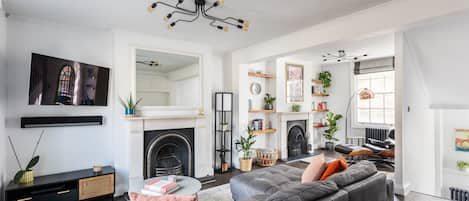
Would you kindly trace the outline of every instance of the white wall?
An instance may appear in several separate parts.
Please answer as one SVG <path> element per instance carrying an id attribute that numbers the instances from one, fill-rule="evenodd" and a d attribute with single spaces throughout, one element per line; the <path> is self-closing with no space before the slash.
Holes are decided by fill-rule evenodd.
<path id="1" fill-rule="evenodd" d="M 4 12 L 2 8 L 2 1 L 0 1 L 0 150 L 0 200 L 3 200 L 3 189 L 4 185 L 3 185 L 6 180 L 5 176 L 6 170 L 6 155 L 7 147 L 5 129 L 5 121 L 6 105 L 7 101 L 6 99 L 7 95 L 6 93 L 7 89 L 7 85 L 6 78 L 7 80 L 6 71 L 6 48 L 7 26 L 7 21 Z"/>
<path id="2" fill-rule="evenodd" d="M 403 56 L 404 66 L 404 76 L 403 106 L 403 118 L 402 116 L 403 128 L 402 136 L 403 142 L 403 159 L 405 162 L 403 168 L 405 174 L 404 178 L 404 182 L 410 184 L 410 190 L 427 194 L 437 195 L 436 188 L 436 171 L 435 148 L 436 146 L 435 137 L 434 111 L 430 109 L 430 101 L 426 86 L 421 71 L 421 64 L 419 59 L 415 57 L 415 52 L 412 46 L 407 43 L 404 36 L 404 52 Z"/>
<path id="3" fill-rule="evenodd" d="M 212 93 L 223 90 L 223 71 L 222 67 L 223 63 L 221 56 L 216 54 L 211 47 L 202 44 L 164 38 L 148 35 L 116 30 L 114 33 L 114 65 L 115 95 L 122 96 L 128 94 L 136 89 L 129 76 L 132 75 L 132 49 L 137 47 L 152 50 L 166 51 L 194 56 L 201 56 L 203 72 L 201 74 L 203 81 L 203 106 L 209 126 L 204 135 L 196 136 L 195 143 L 201 145 L 208 145 L 206 146 L 199 146 L 195 151 L 201 158 L 197 156 L 195 160 L 195 166 L 198 167 L 195 174 L 197 178 L 213 174 L 212 165 L 212 140 L 213 115 L 212 108 Z M 120 194 L 127 191 L 129 175 L 128 168 L 128 164 L 131 163 L 127 155 L 128 151 L 127 121 L 123 117 L 123 110 L 119 105 L 114 104 L 113 113 L 115 117 L 113 127 L 114 143 L 113 141 L 115 167 L 118 172 L 117 179 L 116 194 Z M 159 114 L 166 114 L 171 111 L 167 110 Z"/>
<path id="4" fill-rule="evenodd" d="M 91 168 L 94 164 L 113 165 L 112 126 L 112 109 L 113 101 L 109 101 L 110 106 L 104 107 L 43 106 L 28 106 L 28 99 L 31 53 L 34 52 L 61 58 L 69 59 L 101 66 L 112 67 L 112 36 L 110 32 L 69 25 L 63 25 L 11 16 L 8 21 L 8 38 L 7 47 L 8 69 L 8 89 L 7 130 L 8 135 L 12 137 L 22 163 L 29 161 L 36 141 L 42 129 L 20 129 L 19 121 L 21 116 L 64 115 L 104 115 L 104 126 L 51 128 L 44 129 L 46 132 L 38 151 L 41 158 L 39 163 L 35 170 L 37 175 L 41 175 L 86 168 Z M 18 169 L 17 164 L 12 153 L 9 148 L 7 161 L 8 169 L 7 179 L 10 180 Z M 113 100 L 112 85 L 112 80 L 110 86 L 109 100 Z M 111 69 L 111 79 L 113 76 L 113 69 Z"/>

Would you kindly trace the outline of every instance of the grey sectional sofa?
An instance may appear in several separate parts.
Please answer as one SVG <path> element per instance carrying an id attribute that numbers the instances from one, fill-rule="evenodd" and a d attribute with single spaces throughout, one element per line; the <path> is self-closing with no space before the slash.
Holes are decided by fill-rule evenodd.
<path id="1" fill-rule="evenodd" d="M 234 201 L 393 201 L 394 197 L 393 182 L 387 179 L 385 173 L 378 173 L 375 165 L 368 161 L 362 161 L 351 166 L 346 170 L 340 173 L 336 173 L 325 181 L 301 184 L 302 169 L 297 168 L 286 165 L 280 165 L 268 168 L 258 170 L 233 177 L 230 181 L 230 186 Z"/>

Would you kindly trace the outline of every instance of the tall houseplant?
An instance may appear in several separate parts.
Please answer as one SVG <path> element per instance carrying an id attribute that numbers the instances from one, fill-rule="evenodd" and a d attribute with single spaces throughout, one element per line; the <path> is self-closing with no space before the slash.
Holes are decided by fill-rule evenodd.
<path id="1" fill-rule="evenodd" d="M 325 94 L 326 92 L 326 88 L 327 90 L 330 86 L 331 87 L 332 78 L 332 74 L 328 71 L 323 71 L 319 73 L 319 81 L 320 79 L 323 83 L 323 90 Z"/>
<path id="2" fill-rule="evenodd" d="M 257 137 L 253 134 L 253 130 L 249 125 L 247 129 L 248 136 L 246 137 L 240 136 L 240 140 L 236 142 L 242 147 L 237 151 L 243 153 L 241 157 L 239 158 L 240 166 L 240 170 L 244 172 L 248 172 L 251 171 L 252 167 L 252 152 L 251 148 L 254 143 L 255 145 L 255 137 Z"/>
<path id="3" fill-rule="evenodd" d="M 266 97 L 265 95 L 264 100 L 265 104 L 264 109 L 267 110 L 273 110 L 274 108 L 273 103 L 276 99 L 277 98 L 273 97 L 268 93 L 266 93 Z"/>
<path id="4" fill-rule="evenodd" d="M 131 93 L 129 97 L 129 98 L 125 100 L 121 98 L 119 98 L 121 104 L 125 109 L 125 115 L 128 116 L 134 116 L 136 112 L 136 108 L 141 101 L 143 99 L 141 98 L 136 101 L 135 102 L 133 98 Z"/>
<path id="5" fill-rule="evenodd" d="M 343 116 L 340 114 L 335 114 L 332 112 L 330 112 L 326 114 L 327 128 L 324 132 L 323 137 L 327 140 L 325 144 L 326 149 L 329 150 L 333 150 L 334 146 L 334 142 L 332 141 L 338 141 L 338 140 L 335 136 L 339 128 L 338 129 L 337 123 Z"/>

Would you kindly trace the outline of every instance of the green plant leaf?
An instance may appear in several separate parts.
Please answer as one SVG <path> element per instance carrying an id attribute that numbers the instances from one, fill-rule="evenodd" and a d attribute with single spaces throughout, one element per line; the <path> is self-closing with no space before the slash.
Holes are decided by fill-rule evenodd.
<path id="1" fill-rule="evenodd" d="M 28 164 L 26 168 L 26 170 L 30 170 L 35 166 L 38 164 L 40 157 L 41 156 L 36 156 L 32 158 Z"/>
<path id="2" fill-rule="evenodd" d="M 19 184 L 21 179 L 25 173 L 27 171 L 23 170 L 21 170 L 17 172 L 14 177 L 14 183 Z"/>

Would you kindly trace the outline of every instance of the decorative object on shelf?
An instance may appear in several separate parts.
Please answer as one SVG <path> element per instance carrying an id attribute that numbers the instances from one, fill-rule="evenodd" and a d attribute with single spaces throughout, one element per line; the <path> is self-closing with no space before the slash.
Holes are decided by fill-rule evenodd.
<path id="1" fill-rule="evenodd" d="M 293 104 L 292 107 L 292 112 L 300 112 L 301 109 L 301 105 L 297 104 Z"/>
<path id="2" fill-rule="evenodd" d="M 242 152 L 242 156 L 239 158 L 240 166 L 240 170 L 243 172 L 248 172 L 252 170 L 252 152 L 251 148 L 254 143 L 255 145 L 255 137 L 257 137 L 253 134 L 253 130 L 249 125 L 247 128 L 247 132 L 248 136 L 246 137 L 240 136 L 240 138 L 237 142 L 241 147 L 238 151 L 238 152 Z"/>
<path id="3" fill-rule="evenodd" d="M 277 98 L 273 97 L 268 93 L 266 93 L 266 95 L 264 98 L 265 105 L 264 108 L 266 110 L 274 110 L 274 108 L 273 104 L 276 99 Z"/>
<path id="4" fill-rule="evenodd" d="M 375 95 L 373 91 L 369 89 L 365 88 L 361 89 L 359 89 L 354 92 L 350 97 L 348 103 L 345 115 L 345 133 L 346 143 L 349 143 L 348 132 L 348 115 L 350 111 L 350 107 L 354 97 L 358 94 L 361 101 L 362 100 L 367 100 L 374 99 Z"/>
<path id="5" fill-rule="evenodd" d="M 99 165 L 94 165 L 92 169 L 93 169 L 93 172 L 98 173 L 102 172 L 103 168 L 103 166 Z"/>
<path id="6" fill-rule="evenodd" d="M 455 134 L 455 150 L 458 151 L 465 152 L 469 152 L 469 130 L 465 129 L 456 129 Z"/>
<path id="7" fill-rule="evenodd" d="M 8 141 L 9 139 L 10 146 L 13 152 L 20 170 L 15 174 L 14 179 L 14 183 L 19 184 L 29 184 L 34 182 L 34 174 L 32 168 L 36 166 L 39 162 L 40 156 L 36 155 L 39 145 L 45 132 L 46 131 L 42 130 L 41 134 L 36 143 L 31 159 L 27 165 L 25 169 L 24 170 L 19 159 L 18 154 L 15 148 L 11 138 L 12 137 L 8 136 Z"/>
<path id="8" fill-rule="evenodd" d="M 457 166 L 460 171 L 462 171 L 469 172 L 469 167 L 468 169 L 469 165 L 469 162 L 463 161 L 459 160 L 461 161 L 457 161 Z"/>
<path id="9" fill-rule="evenodd" d="M 131 93 L 129 97 L 129 98 L 124 101 L 122 98 L 119 98 L 119 100 L 122 106 L 124 107 L 125 111 L 125 115 L 128 116 L 135 116 L 136 112 L 136 108 L 138 105 L 142 100 L 142 98 L 141 98 L 136 101 L 135 102 Z"/>
<path id="10" fill-rule="evenodd" d="M 264 125 L 264 120 L 262 119 L 253 119 L 251 123 L 251 126 L 252 130 L 263 130 L 265 128 Z"/>
<path id="11" fill-rule="evenodd" d="M 253 108 L 252 107 L 252 99 L 248 99 L 248 109 L 250 112 Z"/>
<path id="12" fill-rule="evenodd" d="M 275 150 L 267 149 L 257 149 L 256 152 L 256 160 L 258 165 L 264 167 L 270 167 L 275 165 L 278 159 L 278 150 L 274 149 Z"/>
<path id="13" fill-rule="evenodd" d="M 261 93 L 262 89 L 262 88 L 261 84 L 257 82 L 253 82 L 250 87 L 251 94 L 254 95 L 259 95 Z"/>
<path id="14" fill-rule="evenodd" d="M 226 122 L 221 123 L 220 125 L 222 129 L 222 131 L 228 131 L 229 129 L 229 124 Z"/>
<path id="15" fill-rule="evenodd" d="M 291 103 L 302 102 L 304 101 L 304 92 L 303 88 L 304 74 L 304 67 L 303 65 L 293 64 L 286 64 L 286 99 L 287 103 Z"/>
<path id="16" fill-rule="evenodd" d="M 232 133 L 233 127 L 233 93 L 229 92 L 216 92 L 215 95 L 215 103 L 216 107 L 214 116 L 215 120 L 214 131 L 215 132 L 214 139 L 215 144 L 214 149 L 214 170 L 219 173 L 229 172 L 233 163 L 233 154 L 231 150 L 233 150 L 233 137 Z"/>
<path id="17" fill-rule="evenodd" d="M 323 87 L 323 91 L 322 93 L 327 93 L 326 90 L 327 89 L 331 87 L 332 79 L 332 74 L 328 71 L 323 71 L 319 73 L 319 78 L 317 79 L 321 80 L 323 84 L 322 89 Z M 318 92 L 320 93 L 322 92 Z"/>
<path id="18" fill-rule="evenodd" d="M 229 27 L 237 28 L 244 31 L 248 31 L 250 27 L 249 21 L 243 19 L 231 17 L 220 18 L 208 14 L 208 11 L 213 8 L 221 6 L 224 4 L 224 0 L 218 0 L 213 3 L 209 4 L 206 0 L 194 0 L 195 6 L 194 10 L 181 7 L 185 0 L 178 0 L 178 4 L 172 5 L 162 1 L 158 1 L 153 3 L 148 7 L 148 11 L 151 12 L 159 5 L 162 5 L 174 9 L 174 11 L 166 15 L 164 19 L 165 21 L 169 21 L 174 18 L 176 14 L 186 17 L 192 17 L 191 19 L 187 19 L 181 18 L 169 22 L 168 29 L 172 30 L 171 29 L 175 27 L 177 23 L 184 22 L 189 23 L 195 21 L 201 16 L 211 21 L 209 25 L 213 27 L 226 32 L 229 31 Z"/>
<path id="19" fill-rule="evenodd" d="M 339 128 L 338 129 L 337 123 L 342 117 L 342 115 L 340 114 L 334 114 L 333 112 L 329 112 L 326 117 L 328 123 L 327 126 L 328 127 L 324 132 L 323 136 L 327 141 L 325 144 L 326 149 L 331 151 L 334 150 L 334 142 L 332 141 L 338 141 L 338 140 L 335 136 Z"/>
<path id="20" fill-rule="evenodd" d="M 338 62 L 356 61 L 360 59 L 368 56 L 368 54 L 356 55 L 348 55 L 345 50 L 338 50 L 338 54 L 336 55 L 329 53 L 322 55 L 324 63 L 325 62 L 326 62 L 334 60 Z"/>

